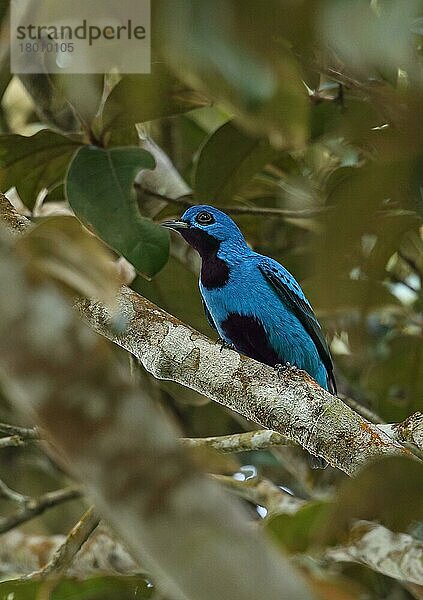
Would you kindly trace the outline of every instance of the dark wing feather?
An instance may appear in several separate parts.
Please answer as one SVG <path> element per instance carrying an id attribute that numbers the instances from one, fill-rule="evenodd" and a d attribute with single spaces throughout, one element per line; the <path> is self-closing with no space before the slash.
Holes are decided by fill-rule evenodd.
<path id="1" fill-rule="evenodd" d="M 315 345 L 319 355 L 327 371 L 330 391 L 336 394 L 336 384 L 333 372 L 333 365 L 328 345 L 311 306 L 305 297 L 300 287 L 297 283 L 283 267 L 271 259 L 264 258 L 258 265 L 261 272 L 274 288 L 286 305 L 290 307 L 312 339 Z"/>

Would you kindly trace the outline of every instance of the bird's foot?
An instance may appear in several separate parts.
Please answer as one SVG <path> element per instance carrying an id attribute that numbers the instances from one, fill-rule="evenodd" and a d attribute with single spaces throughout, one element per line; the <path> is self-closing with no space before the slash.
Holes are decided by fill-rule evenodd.
<path id="1" fill-rule="evenodd" d="M 289 371 L 293 373 L 299 371 L 298 367 L 288 362 L 287 362 L 283 364 L 276 364 L 274 368 L 279 378 L 280 377 L 286 372 Z"/>
<path id="2" fill-rule="evenodd" d="M 221 353 L 223 349 L 236 350 L 234 345 L 232 343 L 228 343 L 227 341 L 222 338 L 219 338 L 216 343 L 220 344 L 220 351 Z"/>

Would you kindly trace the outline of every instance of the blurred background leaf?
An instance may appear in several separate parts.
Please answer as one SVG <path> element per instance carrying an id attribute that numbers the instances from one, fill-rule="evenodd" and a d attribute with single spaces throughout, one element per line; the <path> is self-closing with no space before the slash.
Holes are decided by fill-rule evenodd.
<path id="1" fill-rule="evenodd" d="M 134 127 L 134 123 L 142 123 L 167 116 L 190 110 L 208 103 L 207 99 L 186 88 L 171 75 L 165 65 L 160 63 L 153 63 L 151 73 L 144 75 L 125 75 L 114 87 L 107 98 L 102 113 L 103 134 L 111 130 L 122 129 L 129 127 Z"/>
<path id="2" fill-rule="evenodd" d="M 193 182 L 195 198 L 199 203 L 208 203 L 213 200 L 219 205 L 223 204 L 232 198 L 258 172 L 275 156 L 276 152 L 266 140 L 248 136 L 239 130 L 231 121 L 223 125 L 209 136 L 200 148 L 193 175 Z"/>
<path id="3" fill-rule="evenodd" d="M 62 285 L 73 297 L 77 294 L 83 297 L 94 297 L 110 306 L 114 306 L 121 283 L 116 266 L 113 261 L 113 254 L 96 238 L 87 231 L 76 218 L 68 216 L 58 216 L 44 219 L 26 232 L 16 241 L 19 252 L 22 252 L 31 266 L 32 276 L 38 275 L 43 278 L 47 276 Z"/>
<path id="4" fill-rule="evenodd" d="M 33 209 L 38 195 L 45 188 L 51 188 L 63 181 L 71 158 L 81 144 L 77 138 L 66 137 L 50 130 L 42 130 L 31 137 L 26 137 L 18 135 L 6 135 L 0 136 L 0 183 L 2 190 L 6 191 L 12 187 L 16 187 L 20 197 L 27 207 Z"/>
<path id="5" fill-rule="evenodd" d="M 366 467 L 354 478 L 344 480 L 336 492 L 334 501 L 321 528 L 322 539 L 331 542 L 342 540 L 345 536 L 349 526 L 354 519 L 374 520 L 394 531 L 408 531 L 423 515 L 423 467 L 421 462 L 401 457 L 390 457 L 374 462 Z M 399 510 L 401 506 L 406 506 L 406 510 Z"/>
<path id="6" fill-rule="evenodd" d="M 152 598 L 153 592 L 152 586 L 146 580 L 139 577 L 112 577 L 94 577 L 83 581 L 70 579 L 61 581 L 55 588 L 50 582 L 32 581 L 23 582 L 11 581 L 0 583 L 0 592 L 3 598 L 15 598 L 21 600 L 33 600 L 47 593 L 50 600 L 118 600 L 142 600 Z M 49 591 L 53 586 L 53 591 Z"/>

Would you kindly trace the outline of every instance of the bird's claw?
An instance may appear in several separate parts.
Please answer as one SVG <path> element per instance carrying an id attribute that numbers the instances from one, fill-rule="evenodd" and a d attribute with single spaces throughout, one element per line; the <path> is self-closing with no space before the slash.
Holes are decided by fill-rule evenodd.
<path id="1" fill-rule="evenodd" d="M 231 343 L 229 343 L 225 340 L 223 338 L 219 338 L 217 341 L 218 344 L 220 344 L 220 351 L 221 353 L 223 349 L 235 350 L 235 346 Z"/>
<path id="2" fill-rule="evenodd" d="M 279 378 L 280 377 L 286 372 L 289 371 L 292 373 L 299 371 L 298 367 L 288 362 L 287 362 L 283 364 L 276 364 L 274 367 Z"/>

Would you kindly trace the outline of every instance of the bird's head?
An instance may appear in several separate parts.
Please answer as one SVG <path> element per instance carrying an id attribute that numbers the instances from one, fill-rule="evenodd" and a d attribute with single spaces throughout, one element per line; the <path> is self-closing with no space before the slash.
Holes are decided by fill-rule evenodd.
<path id="1" fill-rule="evenodd" d="M 240 250 L 247 247 L 246 243 L 240 230 L 233 220 L 223 212 L 216 208 L 208 205 L 196 205 L 187 209 L 179 220 L 166 221 L 162 223 L 162 226 L 178 231 L 190 245 L 198 251 L 200 255 L 204 258 L 212 254 L 216 254 L 219 249 L 231 248 Z"/>

